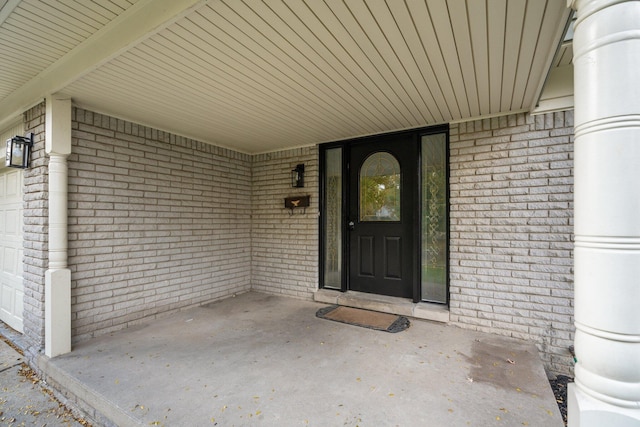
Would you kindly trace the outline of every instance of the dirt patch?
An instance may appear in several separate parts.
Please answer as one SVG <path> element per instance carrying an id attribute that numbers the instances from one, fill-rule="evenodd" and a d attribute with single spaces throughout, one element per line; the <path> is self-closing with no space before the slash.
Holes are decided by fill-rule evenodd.
<path id="1" fill-rule="evenodd" d="M 559 375 L 554 379 L 549 380 L 550 385 L 554 393 L 559 409 L 564 421 L 565 425 L 567 425 L 567 384 L 575 380 L 569 376 Z"/>

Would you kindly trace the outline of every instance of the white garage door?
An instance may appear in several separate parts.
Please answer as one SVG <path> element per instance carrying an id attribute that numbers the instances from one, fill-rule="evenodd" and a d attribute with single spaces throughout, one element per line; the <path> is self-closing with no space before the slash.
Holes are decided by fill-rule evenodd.
<path id="1" fill-rule="evenodd" d="M 23 223 L 22 190 L 23 174 L 22 170 L 12 169 L 0 169 L 0 319 L 19 332 L 23 332 L 23 295 L 22 268 L 23 250 L 22 229 Z"/>

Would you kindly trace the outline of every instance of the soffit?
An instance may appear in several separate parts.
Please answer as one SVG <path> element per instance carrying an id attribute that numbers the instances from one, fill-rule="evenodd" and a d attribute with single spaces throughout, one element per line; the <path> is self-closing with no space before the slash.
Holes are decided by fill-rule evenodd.
<path id="1" fill-rule="evenodd" d="M 408 0 L 404 2 L 393 0 L 283 0 L 257 1 L 219 0 L 205 3 L 101 63 L 59 88 L 80 106 L 251 154 L 407 128 L 529 110 L 536 103 L 569 15 L 563 0 Z M 57 55 L 72 47 L 69 36 L 56 27 L 60 37 L 43 33 L 34 38 L 54 38 Z M 47 63 L 43 62 L 12 84 L 21 85 Z M 24 1 L 8 18 L 25 9 L 38 1 Z"/>
<path id="2" fill-rule="evenodd" d="M 136 2 L 136 0 L 94 0 L 86 1 L 28 0 L 18 1 L 0 1 L 0 51 L 3 65 L 0 69 L 0 100 L 4 98 L 28 82 L 116 18 Z"/>

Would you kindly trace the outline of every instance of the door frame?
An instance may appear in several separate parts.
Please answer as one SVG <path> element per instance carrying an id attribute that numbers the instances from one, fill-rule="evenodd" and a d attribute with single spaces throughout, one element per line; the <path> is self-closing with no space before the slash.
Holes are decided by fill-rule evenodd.
<path id="1" fill-rule="evenodd" d="M 349 193 L 349 169 L 350 165 L 349 152 L 349 146 L 356 144 L 361 144 L 380 139 L 382 137 L 392 137 L 396 135 L 413 134 L 413 142 L 417 145 L 418 159 L 414 176 L 417 181 L 414 197 L 414 206 L 413 225 L 416 235 L 422 235 L 421 224 L 421 184 L 422 154 L 420 138 L 425 135 L 445 133 L 446 137 L 446 181 L 447 189 L 446 202 L 447 218 L 450 218 L 449 195 L 449 125 L 446 124 L 401 131 L 384 133 L 351 139 L 332 142 L 319 145 L 319 204 L 320 208 L 319 229 L 319 287 L 344 292 L 350 290 L 349 281 L 349 256 L 350 252 L 348 232 L 348 219 L 350 198 L 352 197 Z M 342 205 L 340 222 L 342 258 L 341 262 L 340 287 L 325 286 L 325 268 L 326 250 L 324 238 L 327 226 L 324 211 L 327 202 L 324 173 L 326 166 L 325 151 L 336 148 L 342 148 L 342 163 L 341 167 L 342 179 L 341 187 Z M 415 238 L 412 244 L 413 250 L 412 256 L 413 268 L 412 286 L 413 290 L 413 303 L 421 302 L 421 238 Z M 449 275 L 447 271 L 446 291 L 446 306 L 450 301 L 449 290 Z M 446 231 L 448 243 L 450 238 L 450 221 L 447 221 Z M 449 252 L 449 244 L 447 244 L 447 270 L 450 265 Z"/>

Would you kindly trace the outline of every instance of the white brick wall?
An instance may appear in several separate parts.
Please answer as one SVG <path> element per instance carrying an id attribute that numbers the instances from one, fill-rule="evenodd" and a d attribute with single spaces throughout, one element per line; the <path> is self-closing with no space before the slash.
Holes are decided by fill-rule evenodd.
<path id="1" fill-rule="evenodd" d="M 310 299 L 317 288 L 318 274 L 318 147 L 306 147 L 297 149 L 257 155 L 253 156 L 252 233 L 252 289 L 262 292 L 281 294 L 301 298 Z M 285 197 L 311 194 L 311 202 L 304 215 L 301 209 L 296 209 L 292 216 L 284 206 Z M 305 163 L 305 188 L 291 188 L 291 171 L 299 163 Z"/>
<path id="2" fill-rule="evenodd" d="M 24 126 L 25 132 L 34 132 L 34 146 L 31 155 L 31 167 L 24 171 L 24 196 L 23 200 L 24 216 L 23 242 L 24 246 L 23 282 L 24 286 L 24 319 L 23 326 L 28 358 L 33 359 L 44 347 L 44 301 L 45 273 L 48 266 L 48 158 L 44 155 L 45 135 L 45 103 L 43 102 L 24 113 Z"/>
<path id="3" fill-rule="evenodd" d="M 142 319 L 200 304 L 248 290 L 250 286 L 250 208 L 251 164 L 249 156 L 80 109 L 73 109 L 73 147 L 69 162 L 69 265 L 72 271 L 72 333 L 74 342 L 128 326 Z"/>
<path id="4" fill-rule="evenodd" d="M 567 349 L 573 341 L 573 111 L 532 117 L 522 114 L 451 125 L 450 162 L 450 195 L 451 213 L 450 270 L 451 298 L 450 309 L 452 323 L 463 327 L 536 341 L 547 368 L 556 373 L 570 373 L 572 361 Z"/>

